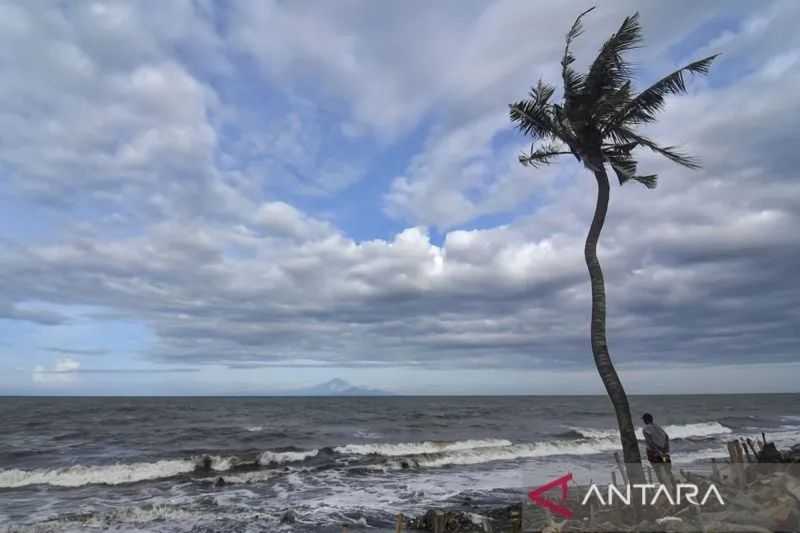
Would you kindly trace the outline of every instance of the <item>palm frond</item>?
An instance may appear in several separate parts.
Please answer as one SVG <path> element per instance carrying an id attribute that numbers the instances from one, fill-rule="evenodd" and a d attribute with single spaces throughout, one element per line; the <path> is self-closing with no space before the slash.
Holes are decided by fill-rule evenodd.
<path id="1" fill-rule="evenodd" d="M 628 103 L 610 123 L 615 124 L 635 124 L 652 122 L 655 118 L 655 114 L 663 108 L 666 96 L 672 94 L 679 94 L 686 93 L 686 74 L 699 75 L 704 75 L 708 73 L 712 63 L 718 55 L 718 53 L 687 65 L 664 77 L 640 93 Z"/>
<path id="2" fill-rule="evenodd" d="M 640 135 L 625 127 L 618 127 L 612 129 L 608 134 L 618 143 L 634 143 L 646 147 L 652 151 L 663 156 L 677 164 L 694 169 L 700 168 L 700 163 L 697 159 L 682 152 L 676 146 L 669 146 L 663 147 L 645 136 Z"/>
<path id="3" fill-rule="evenodd" d="M 548 144 L 537 148 L 532 145 L 529 153 L 520 154 L 519 161 L 525 166 L 529 166 L 536 167 L 549 164 L 551 163 L 553 159 L 560 155 L 566 155 L 572 152 L 564 151 L 560 146 L 553 144 Z"/>
<path id="4" fill-rule="evenodd" d="M 657 174 L 651 174 L 650 175 L 638 176 L 633 176 L 632 179 L 642 184 L 649 189 L 655 189 L 657 186 Z"/>
<path id="5" fill-rule="evenodd" d="M 585 81 L 585 91 L 590 102 L 594 102 L 607 91 L 616 89 L 624 85 L 632 76 L 632 69 L 623 57 L 626 52 L 637 47 L 642 39 L 638 12 L 633 15 L 625 18 L 619 29 L 605 42 L 590 68 Z"/>
<path id="6" fill-rule="evenodd" d="M 630 152 L 619 152 L 611 151 L 605 153 L 606 159 L 611 166 L 618 178 L 620 186 L 631 180 L 637 181 L 643 184 L 650 189 L 656 188 L 657 182 L 657 175 L 653 174 L 649 175 L 636 175 L 638 163 L 630 156 Z"/>
<path id="7" fill-rule="evenodd" d="M 580 36 L 583 32 L 583 28 L 581 18 L 596 8 L 593 6 L 580 14 L 575 20 L 567 34 L 564 51 L 561 63 L 562 69 L 562 77 L 564 88 L 564 99 L 569 101 L 581 92 L 583 88 L 584 76 L 576 72 L 571 66 L 575 59 L 570 50 L 571 45 L 573 40 Z"/>
<path id="8" fill-rule="evenodd" d="M 532 136 L 536 138 L 552 138 L 556 136 L 556 128 L 553 122 L 553 110 L 549 100 L 555 91 L 554 87 L 539 80 L 538 84 L 530 92 L 530 99 L 512 103 L 510 107 L 510 119 L 523 134 Z"/>
<path id="9" fill-rule="evenodd" d="M 556 89 L 540 80 L 531 90 L 529 98 L 510 104 L 510 120 L 522 133 L 534 139 L 530 151 L 519 156 L 519 161 L 526 166 L 549 165 L 558 155 L 571 154 L 591 170 L 597 170 L 598 163 L 610 165 L 621 183 L 637 181 L 649 188 L 656 188 L 657 178 L 655 174 L 639 175 L 633 151 L 643 146 L 675 163 L 690 168 L 699 168 L 700 162 L 674 146 L 663 146 L 636 131 L 636 126 L 654 121 L 656 113 L 663 108 L 666 96 L 686 92 L 688 75 L 708 74 L 716 55 L 693 62 L 661 79 L 636 95 L 633 89 L 633 69 L 625 55 L 641 43 L 642 36 L 638 13 L 626 17 L 616 32 L 607 39 L 586 74 L 574 70 L 573 42 L 583 33 L 583 17 L 596 8 L 580 13 L 567 33 L 561 63 L 564 89 L 561 102 L 552 102 Z"/>

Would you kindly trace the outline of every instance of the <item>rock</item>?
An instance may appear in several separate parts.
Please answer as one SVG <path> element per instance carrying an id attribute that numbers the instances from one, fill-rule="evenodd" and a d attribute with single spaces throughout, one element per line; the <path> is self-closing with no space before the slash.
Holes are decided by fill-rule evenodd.
<path id="1" fill-rule="evenodd" d="M 715 531 L 734 533 L 774 533 L 770 530 L 762 527 L 750 525 L 743 525 L 717 521 L 708 521 L 703 523 L 706 531 Z"/>
<path id="2" fill-rule="evenodd" d="M 780 452 L 777 448 L 773 442 L 769 442 L 764 445 L 763 449 L 759 452 L 757 459 L 759 463 L 777 463 L 782 462 L 783 458 Z"/>
<path id="3" fill-rule="evenodd" d="M 772 520 L 773 520 L 778 528 L 782 530 L 788 526 L 792 526 L 793 516 L 797 516 L 796 506 L 790 497 L 784 496 L 772 505 L 766 508 L 765 514 Z"/>
<path id="4" fill-rule="evenodd" d="M 280 520 L 281 524 L 294 524 L 296 521 L 296 515 L 294 511 L 290 509 L 289 508 L 282 516 Z"/>

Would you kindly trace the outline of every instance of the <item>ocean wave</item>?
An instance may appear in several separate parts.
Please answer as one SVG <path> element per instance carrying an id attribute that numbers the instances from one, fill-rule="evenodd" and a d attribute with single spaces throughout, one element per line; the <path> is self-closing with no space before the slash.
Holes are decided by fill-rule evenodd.
<path id="1" fill-rule="evenodd" d="M 76 487 L 95 484 L 102 485 L 117 485 L 172 477 L 197 471 L 210 471 L 223 472 L 244 464 L 252 463 L 236 457 L 208 456 L 199 456 L 191 459 L 182 459 L 160 460 L 153 462 L 129 463 L 118 463 L 107 465 L 76 465 L 62 468 L 25 470 L 19 469 L 0 470 L 0 488 L 14 488 L 32 485 L 46 485 L 66 487 Z"/>
<path id="2" fill-rule="evenodd" d="M 384 436 L 381 434 L 376 432 L 362 431 L 356 431 L 353 435 L 354 437 L 362 439 L 366 439 L 370 440 L 382 438 Z"/>
<path id="3" fill-rule="evenodd" d="M 150 463 L 138 463 L 95 466 L 87 466 L 79 465 L 48 470 L 29 470 L 13 469 L 0 471 L 0 487 L 11 488 L 42 484 L 66 487 L 76 487 L 85 485 L 96 484 L 116 485 L 169 477 L 192 472 L 198 466 L 194 461 L 186 460 L 163 460 Z"/>
<path id="4" fill-rule="evenodd" d="M 466 450 L 494 447 L 511 446 L 511 442 L 504 439 L 476 439 L 472 440 L 445 442 L 441 441 L 430 441 L 403 443 L 350 444 L 334 448 L 335 452 L 342 454 L 365 455 L 375 454 L 389 457 Z"/>
<path id="5" fill-rule="evenodd" d="M 684 464 L 688 464 L 700 461 L 706 461 L 713 458 L 723 458 L 727 457 L 727 454 L 722 447 L 717 448 L 711 448 L 703 449 L 691 452 L 682 452 L 678 454 L 672 454 L 671 458 L 673 463 Z"/>
<path id="6" fill-rule="evenodd" d="M 319 451 L 320 450 L 314 449 L 313 450 L 291 451 L 278 452 L 266 451 L 262 453 L 258 460 L 258 464 L 265 466 L 273 464 L 282 464 L 294 462 L 299 462 L 318 455 Z"/>
<path id="7" fill-rule="evenodd" d="M 695 423 L 679 425 L 669 425 L 662 427 L 671 439 L 693 439 L 711 437 L 721 434 L 732 433 L 732 430 L 716 421 Z M 571 429 L 587 439 L 598 439 L 618 437 L 619 433 L 618 429 L 603 429 L 581 428 L 576 427 Z M 642 428 L 637 428 L 636 431 L 639 440 L 645 440 L 642 432 Z"/>
<path id="8" fill-rule="evenodd" d="M 732 433 L 731 429 L 715 421 L 711 422 L 707 422 L 679 425 L 668 425 L 663 428 L 672 439 L 687 439 L 703 437 L 710 437 L 715 435 Z M 643 439 L 641 428 L 636 433 Z"/>
<path id="9" fill-rule="evenodd" d="M 564 455 L 591 455 L 619 449 L 619 439 L 605 438 L 581 441 L 569 440 L 561 440 L 546 442 L 524 443 L 454 450 L 436 453 L 427 453 L 398 458 L 394 458 L 385 465 L 392 469 L 439 467 L 454 465 L 469 465 L 500 461 Z"/>

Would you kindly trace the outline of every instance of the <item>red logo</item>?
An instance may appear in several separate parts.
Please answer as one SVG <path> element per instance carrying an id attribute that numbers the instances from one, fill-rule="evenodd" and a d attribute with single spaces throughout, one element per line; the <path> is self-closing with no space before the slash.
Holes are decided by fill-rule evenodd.
<path id="1" fill-rule="evenodd" d="M 556 514 L 567 519 L 572 518 L 572 512 L 567 506 L 563 505 L 566 501 L 568 494 L 568 482 L 573 479 L 572 473 L 569 473 L 563 476 L 545 484 L 529 492 L 529 499 L 537 506 L 547 509 Z M 554 488 L 561 486 L 561 499 L 559 503 L 545 498 L 542 495 Z"/>

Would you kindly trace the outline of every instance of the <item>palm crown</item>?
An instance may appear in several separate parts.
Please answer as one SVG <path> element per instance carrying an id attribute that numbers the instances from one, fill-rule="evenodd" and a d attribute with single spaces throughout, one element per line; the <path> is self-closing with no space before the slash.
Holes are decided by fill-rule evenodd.
<path id="1" fill-rule="evenodd" d="M 604 43 L 587 73 L 580 73 L 572 68 L 575 59 L 570 50 L 571 42 L 582 33 L 581 20 L 592 8 L 578 16 L 567 35 L 562 61 L 563 99 L 561 103 L 550 102 L 556 88 L 540 80 L 531 90 L 529 98 L 510 105 L 510 118 L 523 133 L 534 138 L 530 152 L 522 154 L 519 159 L 522 164 L 536 166 L 551 163 L 558 155 L 571 154 L 591 170 L 599 170 L 598 166 L 609 164 L 622 184 L 630 180 L 635 180 L 650 188 L 656 187 L 656 174 L 641 175 L 636 172 L 638 164 L 632 153 L 637 147 L 644 147 L 664 156 L 676 163 L 691 168 L 698 168 L 698 162 L 672 146 L 661 146 L 649 138 L 637 133 L 636 126 L 654 121 L 656 113 L 662 109 L 667 95 L 686 92 L 685 74 L 707 74 L 716 54 L 691 63 L 659 80 L 651 86 L 637 94 L 632 90 L 632 67 L 623 57 L 626 52 L 638 46 L 641 41 L 641 30 L 638 13 L 626 18 L 618 30 Z"/>

